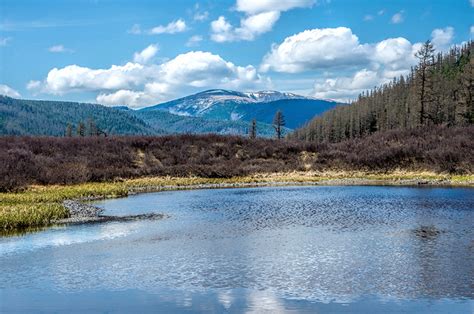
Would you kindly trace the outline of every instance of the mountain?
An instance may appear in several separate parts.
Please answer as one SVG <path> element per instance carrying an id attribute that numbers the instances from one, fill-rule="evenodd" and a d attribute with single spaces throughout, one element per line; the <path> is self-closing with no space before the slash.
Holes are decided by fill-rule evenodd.
<path id="1" fill-rule="evenodd" d="M 153 128 L 142 120 L 122 110 L 118 110 L 100 105 L 72 102 L 26 100 L 16 99 L 0 95 L 0 134 L 7 135 L 33 135 L 64 136 L 68 122 L 75 126 L 80 122 L 86 122 L 89 118 L 93 118 L 98 128 L 109 134 L 124 135 L 148 135 L 163 134 L 167 132 L 158 128 Z"/>
<path id="2" fill-rule="evenodd" d="M 150 111 L 138 111 L 130 110 L 129 112 L 142 120 L 154 128 L 166 130 L 166 133 L 172 134 L 187 133 L 203 134 L 207 133 L 226 134 L 235 134 L 246 135 L 248 134 L 249 122 L 243 121 L 210 120 L 204 118 L 175 115 L 165 111 L 156 110 Z M 257 135 L 263 137 L 272 137 L 275 133 L 273 126 L 271 124 L 263 123 L 257 123 Z M 283 134 L 288 134 L 292 130 L 288 128 L 283 128 Z"/>
<path id="3" fill-rule="evenodd" d="M 285 117 L 287 127 L 291 129 L 302 126 L 313 117 L 335 107 L 338 103 L 331 101 L 321 100 L 289 93 L 284 93 L 276 91 L 264 91 L 248 93 L 219 89 L 215 89 L 202 92 L 150 107 L 148 107 L 140 110 L 146 112 L 159 110 L 182 116 L 198 117 L 215 120 L 236 121 L 249 121 L 255 118 L 258 122 L 271 123 L 274 115 L 276 111 L 281 110 Z"/>
<path id="4" fill-rule="evenodd" d="M 26 135 L 63 136 L 69 123 L 76 127 L 79 122 L 85 122 L 89 119 L 93 119 L 98 128 L 109 134 L 122 135 L 152 135 L 189 133 L 202 134 L 206 133 L 247 135 L 249 123 L 241 121 L 208 120 L 204 118 L 181 116 L 162 111 L 136 111 L 124 106 L 112 108 L 94 104 L 71 102 L 26 100 L 12 98 L 0 95 L 0 135 Z M 273 126 L 260 122 L 257 126 L 258 135 L 264 137 L 272 137 L 274 133 Z M 290 129 L 284 128 L 284 134 L 290 133 Z"/>

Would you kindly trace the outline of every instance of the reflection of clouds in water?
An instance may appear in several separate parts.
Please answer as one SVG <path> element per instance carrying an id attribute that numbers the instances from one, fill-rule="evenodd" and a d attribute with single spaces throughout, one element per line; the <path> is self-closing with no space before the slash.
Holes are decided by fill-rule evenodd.
<path id="1" fill-rule="evenodd" d="M 228 290 L 224 290 L 226 291 L 218 291 L 218 299 L 220 303 L 224 306 L 224 308 L 228 310 L 231 306 L 234 300 L 234 298 L 232 294 L 232 291 Z"/>
<path id="2" fill-rule="evenodd" d="M 249 291 L 247 298 L 247 305 L 248 309 L 247 309 L 246 313 L 260 313 L 264 312 L 273 313 L 286 313 L 285 308 L 282 302 L 278 296 L 274 292 L 268 291 L 260 291 L 256 290 L 254 291 Z"/>
<path id="3" fill-rule="evenodd" d="M 158 221 L 100 224 L 48 231 L 16 239 L 9 243 L 22 242 L 17 246 L 34 246 L 36 240 L 52 247 L 47 250 L 39 250 L 5 258 L 10 263 L 2 268 L 15 275 L 0 277 L 12 288 L 20 285 L 41 286 L 41 281 L 48 281 L 56 290 L 73 292 L 90 289 L 115 290 L 138 289 L 164 297 L 160 289 L 170 287 L 184 292 L 169 302 L 191 308 L 200 302 L 195 297 L 198 292 L 211 292 L 219 306 L 232 310 L 243 300 L 233 289 L 249 289 L 249 302 L 265 302 L 261 305 L 278 312 L 278 298 L 326 302 L 350 302 L 364 295 L 394 296 L 400 298 L 447 297 L 472 296 L 469 278 L 471 271 L 469 240 L 474 235 L 472 225 L 474 212 L 460 209 L 471 209 L 474 202 L 471 192 L 462 190 L 437 189 L 425 195 L 421 189 L 416 193 L 407 188 L 353 187 L 326 187 L 322 188 L 280 189 L 254 189 L 247 195 L 244 190 L 195 191 L 137 195 L 133 199 L 137 206 L 129 199 L 113 200 L 113 207 L 121 208 L 120 201 L 127 201 L 123 207 L 143 211 L 165 208 L 172 218 Z M 438 233 L 429 228 L 416 228 L 425 220 L 440 230 L 446 230 L 429 242 L 419 235 Z M 21 270 L 19 264 L 23 257 L 28 257 L 29 272 L 22 278 L 15 274 Z M 15 250 L 11 245 L 1 246 L 7 242 L 0 239 L 0 250 Z M 37 278 L 34 284 L 26 281 L 32 277 Z M 426 210 L 427 201 L 431 209 Z"/>
<path id="4" fill-rule="evenodd" d="M 54 227 L 45 231 L 27 234 L 22 236 L 0 239 L 0 256 L 15 252 L 32 251 L 48 247 L 64 246 L 102 240 L 108 240 L 128 235 L 137 229 L 137 223 L 105 223 L 99 224 L 80 225 L 67 227 Z"/>

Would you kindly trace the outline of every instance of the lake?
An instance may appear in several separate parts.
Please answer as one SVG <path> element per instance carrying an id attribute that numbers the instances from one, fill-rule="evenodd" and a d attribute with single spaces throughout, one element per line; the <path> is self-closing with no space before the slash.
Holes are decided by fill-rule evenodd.
<path id="1" fill-rule="evenodd" d="M 162 220 L 103 223 L 50 228 L 44 231 L 17 236 L 0 238 L 0 312 L 167 312 L 271 312 L 364 312 L 470 313 L 474 312 L 474 190 L 469 188 L 355 186 L 300 186 L 177 191 L 141 194 L 123 198 L 94 202 L 109 214 L 120 215 L 156 212 L 168 215 Z"/>

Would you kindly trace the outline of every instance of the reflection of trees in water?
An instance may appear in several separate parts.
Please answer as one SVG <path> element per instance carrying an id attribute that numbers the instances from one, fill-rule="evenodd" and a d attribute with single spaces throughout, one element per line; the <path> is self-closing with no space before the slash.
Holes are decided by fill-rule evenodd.
<path id="1" fill-rule="evenodd" d="M 464 258 L 469 255 L 469 252 L 461 252 L 469 249 L 460 242 L 466 241 L 460 235 L 454 235 L 457 225 L 449 226 L 456 223 L 449 221 L 443 222 L 449 224 L 444 230 L 433 224 L 426 224 L 427 217 L 418 217 L 426 223 L 422 224 L 411 230 L 413 237 L 414 250 L 413 255 L 415 265 L 418 264 L 419 270 L 419 276 L 417 281 L 419 293 L 423 296 L 439 298 L 448 296 L 465 297 L 472 297 L 473 295 L 469 286 L 469 281 L 465 278 L 473 278 L 473 260 Z"/>

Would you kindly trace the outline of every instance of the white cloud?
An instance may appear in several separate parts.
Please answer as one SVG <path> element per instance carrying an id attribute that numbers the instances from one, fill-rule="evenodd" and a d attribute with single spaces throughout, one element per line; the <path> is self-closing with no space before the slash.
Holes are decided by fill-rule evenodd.
<path id="1" fill-rule="evenodd" d="M 471 37 L 474 37 L 474 25 L 470 27 L 470 33 Z"/>
<path id="2" fill-rule="evenodd" d="M 236 27 L 230 24 L 224 16 L 220 16 L 218 19 L 211 22 L 211 40 L 218 42 L 228 42 L 245 40 L 250 42 L 260 35 L 270 31 L 278 20 L 282 12 L 295 8 L 310 7 L 316 2 L 313 0 L 295 0 L 291 1 L 271 0 L 262 0 L 258 1 L 250 0 L 237 0 L 236 6 L 236 10 L 245 13 L 245 16 L 240 19 L 240 26 Z"/>
<path id="3" fill-rule="evenodd" d="M 150 34 L 162 34 L 166 33 L 169 34 L 173 34 L 183 32 L 187 30 L 186 22 L 182 19 L 178 19 L 178 20 L 173 21 L 168 24 L 165 26 L 161 25 L 155 27 L 150 30 L 149 31 Z"/>
<path id="4" fill-rule="evenodd" d="M 71 49 L 67 48 L 60 44 L 61 45 L 55 45 L 48 48 L 48 50 L 49 52 L 58 53 L 75 52 Z"/>
<path id="5" fill-rule="evenodd" d="M 193 15 L 193 20 L 201 22 L 207 20 L 209 16 L 209 12 L 207 11 L 203 11 L 205 12 L 195 12 L 194 17 Z"/>
<path id="6" fill-rule="evenodd" d="M 340 77 L 317 80 L 314 85 L 314 89 L 312 95 L 317 98 L 327 99 L 331 99 L 343 102 L 347 102 L 352 99 L 356 98 L 360 93 L 364 91 L 380 84 L 381 82 L 388 81 L 386 78 L 381 78 L 377 72 L 364 69 L 357 72 L 352 77 Z"/>
<path id="7" fill-rule="evenodd" d="M 470 0 L 470 3 L 473 8 L 474 6 L 474 0 Z"/>
<path id="8" fill-rule="evenodd" d="M 380 9 L 377 13 L 377 15 L 382 16 L 380 15 L 384 15 L 385 11 L 383 8 L 381 11 Z"/>
<path id="9" fill-rule="evenodd" d="M 199 45 L 199 44 L 203 39 L 203 37 L 199 35 L 194 35 L 189 38 L 186 44 L 186 46 L 191 47 Z"/>
<path id="10" fill-rule="evenodd" d="M 373 53 L 370 53 L 372 61 L 374 61 L 378 64 L 382 64 L 383 65 L 390 70 L 408 69 L 411 65 L 416 64 L 416 60 L 414 56 L 415 51 L 413 50 L 417 48 L 413 46 L 407 39 L 400 37 L 396 38 L 391 38 L 384 40 L 380 42 L 375 45 Z"/>
<path id="11" fill-rule="evenodd" d="M 36 91 L 40 89 L 41 87 L 41 81 L 34 80 L 30 80 L 27 84 L 27 86 L 26 86 L 28 90 Z"/>
<path id="12" fill-rule="evenodd" d="M 135 52 L 134 55 L 134 59 L 133 57 L 134 62 L 144 64 L 151 60 L 156 54 L 159 50 L 158 45 L 154 44 L 151 44 L 140 52 Z"/>
<path id="13" fill-rule="evenodd" d="M 16 98 L 20 98 L 21 96 L 19 92 L 12 88 L 6 85 L 2 84 L 0 84 L 0 95 L 4 95 L 10 97 Z"/>
<path id="14" fill-rule="evenodd" d="M 153 104 L 179 96 L 183 93 L 209 88 L 252 89 L 259 87 L 266 87 L 268 82 L 265 78 L 260 76 L 254 66 L 238 66 L 210 52 L 194 51 L 181 54 L 170 60 L 160 64 L 143 64 L 130 62 L 123 65 L 114 65 L 107 69 L 93 69 L 76 65 L 70 65 L 60 69 L 56 68 L 50 70 L 45 80 L 40 83 L 34 81 L 30 82 L 29 89 L 52 94 L 63 94 L 73 92 L 97 92 L 97 102 L 109 105 L 115 105 L 124 104 L 135 107 L 139 107 Z"/>
<path id="15" fill-rule="evenodd" d="M 107 94 L 101 93 L 96 97 L 96 101 L 101 104 L 110 106 L 121 105 L 126 105 L 133 108 L 142 106 L 145 102 L 149 104 L 153 103 L 153 98 L 150 97 L 143 92 L 139 92 L 130 90 L 119 90 L 112 93 Z"/>
<path id="16" fill-rule="evenodd" d="M 7 46 L 10 41 L 11 41 L 11 37 L 0 37 L 0 46 Z"/>
<path id="17" fill-rule="evenodd" d="M 403 15 L 404 11 L 403 10 L 393 15 L 391 19 L 391 23 L 395 24 L 399 24 L 403 22 L 404 21 L 404 17 Z"/>
<path id="18" fill-rule="evenodd" d="M 449 49 L 451 45 L 454 38 L 454 28 L 452 27 L 447 27 L 443 29 L 436 29 L 432 31 L 431 35 L 433 44 L 435 49 L 439 51 L 445 51 Z"/>
<path id="19" fill-rule="evenodd" d="M 244 40 L 248 41 L 252 41 L 259 35 L 267 32 L 271 30 L 276 22 L 280 18 L 280 13 L 277 11 L 270 11 L 248 16 L 248 17 L 241 19 L 239 28 L 235 28 L 226 20 L 224 16 L 221 16 L 216 20 L 211 23 L 211 28 L 212 32 L 211 39 L 217 42 L 227 42 Z"/>
<path id="20" fill-rule="evenodd" d="M 363 64 L 368 62 L 367 45 L 361 45 L 357 36 L 352 33 L 351 29 L 344 27 L 337 28 L 315 29 L 305 31 L 286 38 L 280 45 L 274 45 L 271 50 L 264 58 L 261 68 L 262 72 L 272 70 L 279 72 L 295 73 L 305 71 L 325 68 L 347 66 Z"/>
<path id="21" fill-rule="evenodd" d="M 274 44 L 269 52 L 263 58 L 260 70 L 264 72 L 271 71 L 286 73 L 294 73 L 309 72 L 316 73 L 320 77 L 315 80 L 312 95 L 319 98 L 329 98 L 341 101 L 355 98 L 361 91 L 389 81 L 396 77 L 409 74 L 410 67 L 418 63 L 414 55 L 420 47 L 420 43 L 413 44 L 403 37 L 390 38 L 374 43 L 361 43 L 356 35 L 352 33 L 351 29 L 344 27 L 338 28 L 314 29 L 305 31 L 288 37 L 279 44 Z"/>
<path id="22" fill-rule="evenodd" d="M 130 35 L 131 34 L 137 35 L 142 33 L 141 26 L 139 24 L 135 24 L 127 31 Z"/>
<path id="23" fill-rule="evenodd" d="M 277 11 L 282 12 L 287 11 L 291 9 L 298 8 L 310 7 L 315 4 L 316 0 L 292 0 L 288 1 L 276 0 L 237 0 L 236 6 L 236 10 L 250 14 L 254 14 L 271 11 Z"/>

